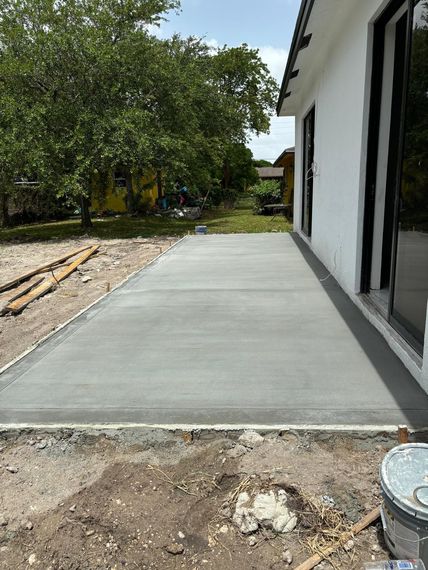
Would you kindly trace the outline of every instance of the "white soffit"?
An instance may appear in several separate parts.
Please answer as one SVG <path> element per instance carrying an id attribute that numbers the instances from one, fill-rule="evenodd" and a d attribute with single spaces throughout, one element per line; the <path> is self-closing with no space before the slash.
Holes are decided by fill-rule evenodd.
<path id="1" fill-rule="evenodd" d="M 302 94 L 321 65 L 330 47 L 341 33 L 346 33 L 347 17 L 355 4 L 355 0 L 315 0 L 303 37 L 311 36 L 308 46 L 299 50 L 292 71 L 298 71 L 297 76 L 289 79 L 286 91 L 286 95 L 282 101 L 279 116 L 293 116 L 299 111 Z M 293 57 L 291 52 L 289 57 Z"/>

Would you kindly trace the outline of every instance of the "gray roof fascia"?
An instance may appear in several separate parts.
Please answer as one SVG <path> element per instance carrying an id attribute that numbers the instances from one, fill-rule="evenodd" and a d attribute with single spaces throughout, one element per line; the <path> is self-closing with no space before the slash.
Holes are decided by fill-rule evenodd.
<path id="1" fill-rule="evenodd" d="M 287 92 L 289 83 L 301 44 L 304 37 L 307 25 L 315 0 L 302 0 L 292 40 L 290 51 L 281 87 L 276 110 L 278 116 L 280 113 L 283 101 Z"/>

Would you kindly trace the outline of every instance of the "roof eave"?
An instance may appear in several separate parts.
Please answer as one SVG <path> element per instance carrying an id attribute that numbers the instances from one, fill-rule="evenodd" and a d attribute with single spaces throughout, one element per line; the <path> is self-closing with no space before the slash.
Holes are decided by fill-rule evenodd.
<path id="1" fill-rule="evenodd" d="M 315 0 L 302 0 L 293 36 L 290 50 L 285 71 L 282 82 L 276 110 L 278 116 L 280 115 L 283 103 L 288 92 L 289 94 L 288 87 L 297 57 L 298 53 L 301 49 L 307 25 Z"/>
<path id="2" fill-rule="evenodd" d="M 286 149 L 285 149 L 275 161 L 273 164 L 273 167 L 277 167 L 277 166 L 281 161 L 284 158 L 288 155 L 295 154 L 295 147 L 290 147 Z"/>

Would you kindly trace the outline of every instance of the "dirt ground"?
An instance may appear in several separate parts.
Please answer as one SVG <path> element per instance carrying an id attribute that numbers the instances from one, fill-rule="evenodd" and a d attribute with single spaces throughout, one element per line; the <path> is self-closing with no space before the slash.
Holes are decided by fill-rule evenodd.
<path id="1" fill-rule="evenodd" d="M 86 570 L 134 568 L 145 569 L 252 569 L 256 570 L 294 568 L 311 554 L 306 542 L 316 534 L 313 517 L 309 517 L 299 494 L 323 501 L 350 525 L 380 503 L 378 469 L 385 452 L 395 444 L 388 437 L 380 435 L 370 438 L 288 432 L 264 434 L 264 441 L 253 447 L 239 443 L 236 433 L 171 433 L 158 430 L 135 432 L 125 431 L 98 432 L 58 431 L 54 433 L 25 432 L 0 434 L 0 569 Z M 243 535 L 232 520 L 238 491 L 245 488 L 249 492 L 285 489 L 297 517 L 297 526 L 292 532 L 279 535 L 265 528 L 248 535 Z M 329 562 L 324 562 L 317 568 L 362 568 L 363 562 L 387 558 L 379 522 L 356 536 Z"/>
<path id="2" fill-rule="evenodd" d="M 22 313 L 15 316 L 7 315 L 0 317 L 0 368 L 15 358 L 32 345 L 96 300 L 122 281 L 129 275 L 144 266 L 173 244 L 178 238 L 124 239 L 103 240 L 86 238 L 73 240 L 53 240 L 46 242 L 20 243 L 16 244 L 0 243 L 0 285 L 15 277 L 87 245 L 100 244 L 99 252 L 93 256 L 74 273 L 62 282 L 56 290 L 33 302 Z M 0 305 L 2 300 L 8 294 L 0 294 Z M 87 277 L 91 279 L 84 282 Z"/>

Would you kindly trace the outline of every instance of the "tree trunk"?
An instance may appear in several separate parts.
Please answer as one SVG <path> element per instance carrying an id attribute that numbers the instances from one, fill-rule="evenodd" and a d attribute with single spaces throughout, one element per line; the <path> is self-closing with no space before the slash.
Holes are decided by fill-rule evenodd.
<path id="1" fill-rule="evenodd" d="M 89 200 L 86 196 L 82 195 L 81 196 L 81 224 L 82 228 L 87 229 L 89 229 L 93 227 L 89 208 L 90 204 Z"/>
<path id="2" fill-rule="evenodd" d="M 223 189 L 227 190 L 229 188 L 231 175 L 230 166 L 229 160 L 225 160 L 223 164 L 223 182 L 222 180 Z"/>
<path id="3" fill-rule="evenodd" d="M 132 178 L 132 174 L 128 171 L 127 170 L 126 177 L 127 201 L 127 206 L 128 214 L 134 214 L 135 212 L 135 202 L 133 193 Z"/>
<path id="4" fill-rule="evenodd" d="M 6 192 L 1 192 L 0 198 L 1 208 L 1 225 L 4 227 L 9 227 L 10 225 L 10 221 L 8 205 L 8 196 Z"/>
<path id="5" fill-rule="evenodd" d="M 159 199 L 163 197 L 163 189 L 162 174 L 160 170 L 158 170 L 156 174 L 157 187 L 158 193 L 158 197 Z"/>

